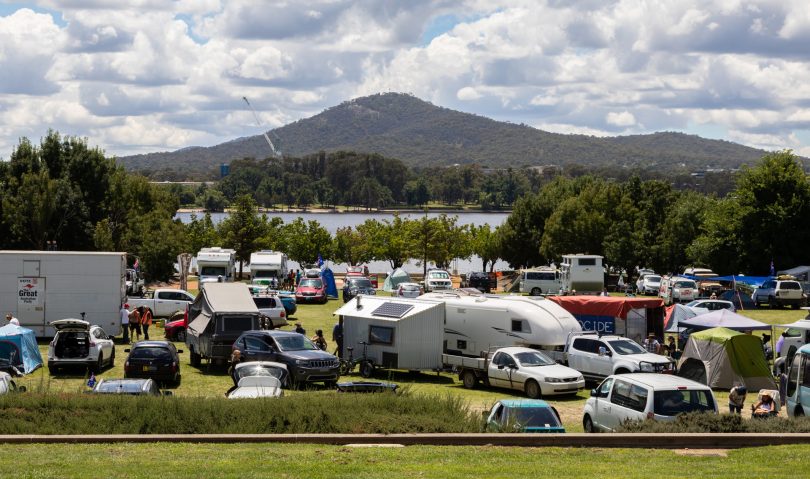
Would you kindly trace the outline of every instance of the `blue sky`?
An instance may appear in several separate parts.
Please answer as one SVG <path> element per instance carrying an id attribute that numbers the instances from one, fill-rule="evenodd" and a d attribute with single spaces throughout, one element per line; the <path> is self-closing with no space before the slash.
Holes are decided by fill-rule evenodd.
<path id="1" fill-rule="evenodd" d="M 111 2 L 103 0 L 48 0 L 32 2 L 0 2 L 0 148 L 0 157 L 7 158 L 20 137 L 39 138 L 51 127 L 65 134 L 82 136 L 114 155 L 172 150 L 194 145 L 210 145 L 257 133 L 256 123 L 240 99 L 247 95 L 268 128 L 305 118 L 352 98 L 385 91 L 409 92 L 434 104 L 555 132 L 605 136 L 677 131 L 731 141 L 769 150 L 788 148 L 810 157 L 810 16 L 805 3 L 797 0 L 725 0 L 714 2 L 691 0 L 487 0 L 327 0 L 296 2 L 245 0 L 200 0 Z"/>

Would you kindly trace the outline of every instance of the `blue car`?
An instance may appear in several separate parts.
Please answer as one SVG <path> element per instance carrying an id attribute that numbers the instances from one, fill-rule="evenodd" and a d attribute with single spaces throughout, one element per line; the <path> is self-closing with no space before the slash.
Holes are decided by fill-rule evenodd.
<path id="1" fill-rule="evenodd" d="M 507 399 L 498 401 L 491 409 L 487 419 L 486 428 L 487 432 L 515 432 L 538 433 L 564 433 L 565 429 L 562 425 L 559 414 L 556 409 L 543 400 L 524 399 L 526 400 Z"/>

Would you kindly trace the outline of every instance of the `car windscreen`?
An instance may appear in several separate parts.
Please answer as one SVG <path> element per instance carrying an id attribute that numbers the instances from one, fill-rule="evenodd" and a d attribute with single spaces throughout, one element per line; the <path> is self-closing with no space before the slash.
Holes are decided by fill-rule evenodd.
<path id="1" fill-rule="evenodd" d="M 276 277 L 277 275 L 277 271 L 273 270 L 257 270 L 252 272 L 253 277 L 256 278 L 267 278 Z"/>
<path id="2" fill-rule="evenodd" d="M 319 279 L 303 279 L 299 284 L 299 286 L 303 287 L 322 288 L 322 281 Z"/>
<path id="3" fill-rule="evenodd" d="M 649 275 L 651 276 L 646 276 L 645 275 L 644 280 L 652 283 L 657 283 L 661 281 L 661 277 L 659 276 L 655 276 Z"/>
<path id="4" fill-rule="evenodd" d="M 675 283 L 674 287 L 681 288 L 688 288 L 697 289 L 696 283 L 692 281 L 679 281 Z"/>
<path id="5" fill-rule="evenodd" d="M 283 351 L 315 350 L 318 349 L 311 341 L 302 335 L 290 335 L 288 336 L 284 336 L 274 337 L 275 342 L 278 344 L 279 348 Z"/>
<path id="6" fill-rule="evenodd" d="M 706 390 L 670 390 L 666 391 L 654 391 L 654 413 L 658 415 L 669 416 L 674 416 L 678 414 L 692 412 L 714 412 L 714 401 L 710 392 Z"/>
<path id="7" fill-rule="evenodd" d="M 98 385 L 93 391 L 97 393 L 110 393 L 133 394 L 138 394 L 142 392 L 143 383 L 139 382 L 107 382 L 105 381 Z"/>
<path id="8" fill-rule="evenodd" d="M 221 331 L 245 331 L 254 329 L 253 325 L 254 321 L 252 316 L 224 316 L 221 321 Z"/>
<path id="9" fill-rule="evenodd" d="M 363 278 L 361 279 L 350 279 L 349 282 L 349 287 L 352 288 L 372 288 L 372 284 L 371 284 L 370 280 Z"/>
<path id="10" fill-rule="evenodd" d="M 257 376 L 267 376 L 274 377 L 282 381 L 287 372 L 281 368 L 267 367 L 259 365 L 242 366 L 235 371 L 238 378 Z"/>
<path id="11" fill-rule="evenodd" d="M 507 415 L 507 423 L 518 425 L 525 427 L 560 427 L 560 423 L 557 417 L 551 408 L 535 407 L 522 407 L 520 408 L 510 408 Z"/>
<path id="12" fill-rule="evenodd" d="M 628 340 L 617 340 L 613 341 L 608 341 L 611 347 L 616 353 L 621 355 L 636 354 L 646 353 L 647 351 L 635 342 Z"/>
<path id="13" fill-rule="evenodd" d="M 162 347 L 138 347 L 131 350 L 129 357 L 131 359 L 145 359 L 150 360 L 155 359 L 172 360 L 172 355 L 168 348 Z"/>
<path id="14" fill-rule="evenodd" d="M 447 272 L 443 271 L 432 271 L 428 272 L 428 277 L 432 279 L 449 279 L 449 275 Z"/>
<path id="15" fill-rule="evenodd" d="M 226 277 L 226 267 L 221 267 L 205 266 L 200 269 L 200 276 L 221 276 Z"/>
<path id="16" fill-rule="evenodd" d="M 534 366 L 546 366 L 555 364 L 555 362 L 547 356 L 540 352 L 523 352 L 515 354 L 515 356 L 519 363 L 523 366 L 531 367 Z"/>

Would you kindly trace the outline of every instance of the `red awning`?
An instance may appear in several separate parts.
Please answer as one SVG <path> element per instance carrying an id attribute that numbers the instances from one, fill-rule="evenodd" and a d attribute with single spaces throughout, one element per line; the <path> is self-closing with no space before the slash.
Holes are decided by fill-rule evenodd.
<path id="1" fill-rule="evenodd" d="M 584 296 L 549 296 L 548 299 L 555 302 L 574 315 L 582 315 L 605 316 L 615 317 L 626 319 L 629 310 L 638 309 L 658 308 L 664 306 L 663 300 L 658 298 L 615 297 L 603 296 Z"/>

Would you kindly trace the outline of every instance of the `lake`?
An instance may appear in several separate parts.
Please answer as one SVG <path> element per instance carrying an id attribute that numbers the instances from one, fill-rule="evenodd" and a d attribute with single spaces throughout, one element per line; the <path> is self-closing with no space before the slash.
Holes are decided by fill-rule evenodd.
<path id="1" fill-rule="evenodd" d="M 300 217 L 306 221 L 313 220 L 317 221 L 333 235 L 338 228 L 348 226 L 355 227 L 370 218 L 380 221 L 393 219 L 393 213 L 361 212 L 332 213 L 293 212 L 269 212 L 267 217 L 280 217 L 286 224 Z M 510 214 L 502 212 L 460 212 L 458 213 L 448 213 L 448 216 L 458 216 L 458 224 L 480 225 L 487 224 L 493 227 L 501 225 Z M 481 259 L 474 255 L 470 260 L 455 260 L 450 269 L 460 273 L 468 273 L 472 271 L 482 271 Z M 368 265 L 371 272 L 378 273 L 385 273 L 391 270 L 390 263 L 383 261 L 372 261 Z M 176 217 L 184 223 L 190 223 L 192 214 L 202 218 L 205 213 L 177 212 Z M 414 261 L 410 261 L 403 268 L 410 273 L 421 273 L 423 268 Z M 217 224 L 227 217 L 230 213 L 211 213 L 212 221 Z M 402 212 L 399 217 L 412 219 L 422 217 L 425 213 L 407 212 Z M 336 274 L 346 272 L 346 264 L 334 264 L 330 262 L 330 266 Z M 506 262 L 498 261 L 495 266 L 495 270 L 506 270 L 511 269 Z M 439 217 L 442 212 L 427 212 L 428 217 Z M 292 262 L 290 268 L 299 268 L 298 263 Z"/>

